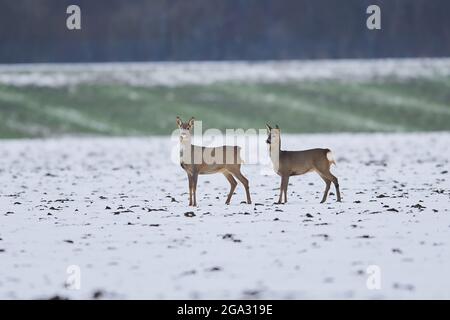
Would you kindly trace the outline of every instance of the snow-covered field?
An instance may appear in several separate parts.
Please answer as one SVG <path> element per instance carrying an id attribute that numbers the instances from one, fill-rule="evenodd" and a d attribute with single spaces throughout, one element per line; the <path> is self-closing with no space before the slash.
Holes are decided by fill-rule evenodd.
<path id="1" fill-rule="evenodd" d="M 263 175 L 258 165 L 245 165 L 242 171 L 249 178 L 254 205 L 240 204 L 245 198 L 242 186 L 237 189 L 230 206 L 224 204 L 229 185 L 222 175 L 200 176 L 198 195 L 199 208 L 192 209 L 187 206 L 187 178 L 180 166 L 168 160 L 173 146 L 169 138 L 78 138 L 0 141 L 0 298 L 50 298 L 56 296 L 71 298 L 274 298 L 450 298 L 450 133 L 427 134 L 344 134 L 283 136 L 283 148 L 331 147 L 339 163 L 332 169 L 340 180 L 343 203 L 336 203 L 332 194 L 326 204 L 318 204 L 325 186 L 315 173 L 291 179 L 289 204 L 274 205 L 278 192 L 279 176 Z M 368 270 L 379 270 L 381 289 L 372 290 L 367 287 Z M 79 279 L 79 290 L 64 285 L 68 281 Z"/>
<path id="2" fill-rule="evenodd" d="M 222 82 L 263 83 L 278 83 L 309 80 L 325 80 L 330 79 L 354 81 L 362 81 L 390 77 L 401 79 L 436 77 L 445 77 L 450 75 L 450 58 L 419 58 L 415 59 L 333 60 L 245 62 L 158 62 L 150 63 L 101 63 L 79 64 L 38 64 L 0 65 L 0 84 L 16 86 L 35 86 L 50 87 L 73 86 L 86 83 L 99 84 L 124 84 L 134 86 L 164 86 L 205 85 Z"/>

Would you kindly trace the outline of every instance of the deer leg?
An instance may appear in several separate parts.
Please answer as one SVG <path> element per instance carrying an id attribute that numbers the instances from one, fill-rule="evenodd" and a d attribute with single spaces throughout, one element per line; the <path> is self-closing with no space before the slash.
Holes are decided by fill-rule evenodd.
<path id="1" fill-rule="evenodd" d="M 224 172 L 224 175 L 229 182 L 230 184 L 230 189 L 226 202 L 227 205 L 231 204 L 230 203 L 231 198 L 234 192 L 237 185 L 237 183 L 235 179 L 233 178 L 232 174 L 228 173 L 229 172 Z"/>
<path id="2" fill-rule="evenodd" d="M 285 180 L 284 189 L 284 203 L 287 203 L 287 190 L 289 182 L 289 176 L 287 176 Z"/>
<path id="3" fill-rule="evenodd" d="M 189 206 L 192 206 L 193 202 L 192 204 L 192 178 L 190 174 L 188 174 L 189 186 Z"/>
<path id="4" fill-rule="evenodd" d="M 252 203 L 251 200 L 249 189 L 249 184 L 248 179 L 244 177 L 240 171 L 240 170 L 239 166 L 237 169 L 232 169 L 231 173 L 233 174 L 235 178 L 236 178 L 244 185 L 246 193 L 247 203 L 250 204 Z"/>
<path id="5" fill-rule="evenodd" d="M 337 202 L 341 202 L 341 197 L 339 187 L 338 179 L 334 176 L 333 177 L 334 179 L 332 181 L 335 186 L 336 190 L 337 198 Z"/>
<path id="6" fill-rule="evenodd" d="M 323 176 L 321 174 L 320 176 L 324 181 L 326 184 L 326 186 L 323 197 L 321 201 L 321 203 L 324 203 L 326 201 L 330 187 L 331 183 L 332 182 Z"/>
<path id="7" fill-rule="evenodd" d="M 196 196 L 196 192 L 198 177 L 198 173 L 196 172 L 194 172 L 192 176 L 192 180 L 193 188 L 192 186 L 193 194 L 193 206 L 197 207 Z"/>
<path id="8" fill-rule="evenodd" d="M 328 170 L 328 172 L 321 172 L 320 174 L 324 176 L 324 178 L 328 179 L 330 181 L 335 185 L 337 198 L 337 202 L 341 202 L 341 197 L 339 187 L 338 179 Z"/>
<path id="9" fill-rule="evenodd" d="M 275 204 L 282 204 L 283 202 L 282 203 L 282 198 L 284 190 L 284 186 L 286 178 L 286 176 L 282 176 L 281 178 L 280 191 L 279 199 L 277 203 Z"/>

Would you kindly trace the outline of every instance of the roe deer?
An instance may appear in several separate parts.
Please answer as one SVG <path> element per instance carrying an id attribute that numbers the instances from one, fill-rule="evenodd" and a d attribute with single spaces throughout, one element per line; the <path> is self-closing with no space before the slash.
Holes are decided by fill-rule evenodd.
<path id="1" fill-rule="evenodd" d="M 330 171 L 331 164 L 335 164 L 333 155 L 330 149 L 313 149 L 301 151 L 281 151 L 280 129 L 277 124 L 273 129 L 270 125 L 266 124 L 268 135 L 266 142 L 269 146 L 270 157 L 274 167 L 274 171 L 281 176 L 280 195 L 277 204 L 282 204 L 282 196 L 284 192 L 284 203 L 287 203 L 287 190 L 290 176 L 300 175 L 314 171 L 318 173 L 321 178 L 325 181 L 326 186 L 321 203 L 325 202 L 327 198 L 331 183 L 335 184 L 337 199 L 338 203 L 341 201 L 338 180 Z"/>
<path id="2" fill-rule="evenodd" d="M 249 182 L 242 174 L 240 170 L 242 161 L 240 157 L 240 147 L 234 146 L 206 147 L 193 145 L 191 142 L 191 133 L 194 126 L 195 119 L 192 117 L 189 121 L 185 123 L 177 116 L 176 121 L 177 125 L 180 130 L 180 165 L 187 173 L 189 181 L 189 206 L 197 206 L 196 198 L 197 180 L 199 174 L 205 174 L 222 173 L 229 182 L 231 187 L 227 198 L 226 203 L 228 205 L 237 185 L 235 178 L 239 180 L 244 185 L 248 204 L 252 204 L 249 189 Z"/>

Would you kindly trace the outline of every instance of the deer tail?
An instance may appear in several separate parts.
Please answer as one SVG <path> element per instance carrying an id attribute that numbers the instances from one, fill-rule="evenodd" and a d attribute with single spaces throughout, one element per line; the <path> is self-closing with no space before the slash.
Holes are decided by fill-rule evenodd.
<path id="1" fill-rule="evenodd" d="M 336 164 L 336 160 L 335 162 L 334 156 L 331 150 L 327 149 L 327 151 L 326 156 L 331 166 L 331 164 L 337 165 Z"/>

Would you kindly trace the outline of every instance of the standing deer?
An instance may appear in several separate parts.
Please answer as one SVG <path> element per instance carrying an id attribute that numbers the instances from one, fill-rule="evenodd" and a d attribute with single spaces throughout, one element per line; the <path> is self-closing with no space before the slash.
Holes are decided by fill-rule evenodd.
<path id="1" fill-rule="evenodd" d="M 191 141 L 191 135 L 195 119 L 192 117 L 189 121 L 185 123 L 177 116 L 176 121 L 177 125 L 180 130 L 180 165 L 187 173 L 189 181 L 189 206 L 197 206 L 196 197 L 197 182 L 199 174 L 205 174 L 222 173 L 230 184 L 230 190 L 226 202 L 228 206 L 237 185 L 235 178 L 239 180 L 245 188 L 247 200 L 247 204 L 251 204 L 251 199 L 249 189 L 249 182 L 242 174 L 240 170 L 242 161 L 240 157 L 240 147 L 234 146 L 206 147 L 193 145 Z"/>
<path id="2" fill-rule="evenodd" d="M 290 176 L 300 175 L 314 171 L 318 173 L 321 178 L 325 181 L 326 186 L 321 203 L 325 202 L 327 198 L 331 183 L 335 185 L 337 197 L 337 201 L 341 202 L 338 180 L 330 171 L 331 164 L 335 164 L 333 155 L 330 149 L 313 149 L 301 151 L 281 151 L 280 129 L 277 124 L 273 129 L 270 125 L 266 124 L 268 133 L 268 137 L 266 142 L 269 146 L 270 157 L 274 167 L 275 172 L 281 177 L 280 194 L 277 204 L 282 204 L 282 197 L 284 192 L 284 203 L 287 203 L 287 190 Z"/>

